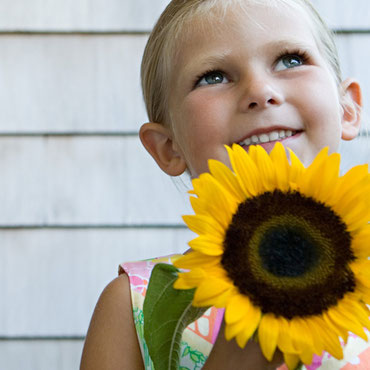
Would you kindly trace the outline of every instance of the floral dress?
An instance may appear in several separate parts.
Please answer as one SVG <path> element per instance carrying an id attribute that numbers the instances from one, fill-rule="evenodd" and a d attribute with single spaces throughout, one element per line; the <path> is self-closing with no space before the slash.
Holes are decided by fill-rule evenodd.
<path id="1" fill-rule="evenodd" d="M 211 307 L 197 320 L 188 326 L 185 330 L 182 337 L 181 345 L 179 370 L 196 370 L 202 368 L 215 342 L 222 322 L 224 310 Z M 151 272 L 156 263 L 167 263 L 171 264 L 182 255 L 171 255 L 169 256 L 141 261 L 124 263 L 119 266 L 119 274 L 125 273 L 129 276 L 134 321 L 142 355 L 146 370 L 154 370 L 154 366 L 150 357 L 144 337 L 144 326 L 143 305 Z M 309 366 L 303 366 L 303 369 L 312 370 L 370 370 L 370 342 L 366 342 L 357 336 L 350 334 L 347 344 L 344 349 L 344 360 L 338 360 L 325 353 L 321 356 L 314 356 L 313 363 Z M 285 370 L 288 368 L 284 365 L 277 370 Z"/>

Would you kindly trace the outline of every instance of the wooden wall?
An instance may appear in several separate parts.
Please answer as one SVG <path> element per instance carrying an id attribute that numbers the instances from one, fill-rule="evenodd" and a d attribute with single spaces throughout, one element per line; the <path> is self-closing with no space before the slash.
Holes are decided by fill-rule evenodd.
<path id="1" fill-rule="evenodd" d="M 83 341 L 95 303 L 103 287 L 116 276 L 117 266 L 122 261 L 139 259 L 184 250 L 191 235 L 182 225 L 180 214 L 191 212 L 181 181 L 173 180 L 161 173 L 147 153 L 141 148 L 137 134 L 138 128 L 146 119 L 139 84 L 139 64 L 148 33 L 169 0 L 0 0 L 0 310 L 0 370 L 32 369 L 43 370 L 55 369 L 66 370 L 78 368 Z M 337 39 L 345 76 L 355 76 L 363 83 L 366 106 L 370 104 L 370 74 L 367 67 L 370 56 L 370 5 L 368 0 L 316 0 L 315 3 L 333 28 L 338 31 Z M 344 148 L 348 156 L 362 162 L 369 159 L 369 145 L 360 152 L 354 144 Z"/>

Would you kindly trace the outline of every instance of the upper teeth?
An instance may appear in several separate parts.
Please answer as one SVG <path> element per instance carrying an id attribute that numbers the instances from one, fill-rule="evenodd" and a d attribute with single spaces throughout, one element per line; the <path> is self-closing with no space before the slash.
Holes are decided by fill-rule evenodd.
<path id="1" fill-rule="evenodd" d="M 277 130 L 269 133 L 257 135 L 254 135 L 246 139 L 239 143 L 239 145 L 247 145 L 265 143 L 273 141 L 281 140 L 288 137 L 292 136 L 296 133 L 295 132 L 291 130 Z"/>

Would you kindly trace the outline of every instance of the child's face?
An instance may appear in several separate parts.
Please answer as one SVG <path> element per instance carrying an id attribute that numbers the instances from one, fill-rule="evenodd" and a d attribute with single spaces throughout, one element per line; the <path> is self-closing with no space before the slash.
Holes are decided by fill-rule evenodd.
<path id="1" fill-rule="evenodd" d="M 329 146 L 331 151 L 336 151 L 341 137 L 342 110 L 340 106 L 338 89 L 333 76 L 314 39 L 307 16 L 299 10 L 252 6 L 248 17 L 241 11 L 229 12 L 224 20 L 212 26 L 205 21 L 204 27 L 191 27 L 190 36 L 179 46 L 179 52 L 171 80 L 169 108 L 175 142 L 192 175 L 196 176 L 208 170 L 207 159 L 212 158 L 228 163 L 224 144 L 241 143 L 247 148 L 249 142 L 257 140 L 267 151 L 271 150 L 279 134 L 283 144 L 293 150 L 307 166 L 322 147 Z"/>

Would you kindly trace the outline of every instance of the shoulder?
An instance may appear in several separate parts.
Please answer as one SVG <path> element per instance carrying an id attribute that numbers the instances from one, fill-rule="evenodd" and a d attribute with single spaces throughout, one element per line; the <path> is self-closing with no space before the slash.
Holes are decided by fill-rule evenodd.
<path id="1" fill-rule="evenodd" d="M 107 285 L 103 291 L 97 303 L 91 320 L 84 347 L 81 363 L 81 370 L 107 369 L 116 370 L 130 369 L 135 370 L 143 369 L 143 363 L 137 338 L 132 313 L 132 309 L 130 293 L 130 284 L 127 274 L 122 274 Z"/>

